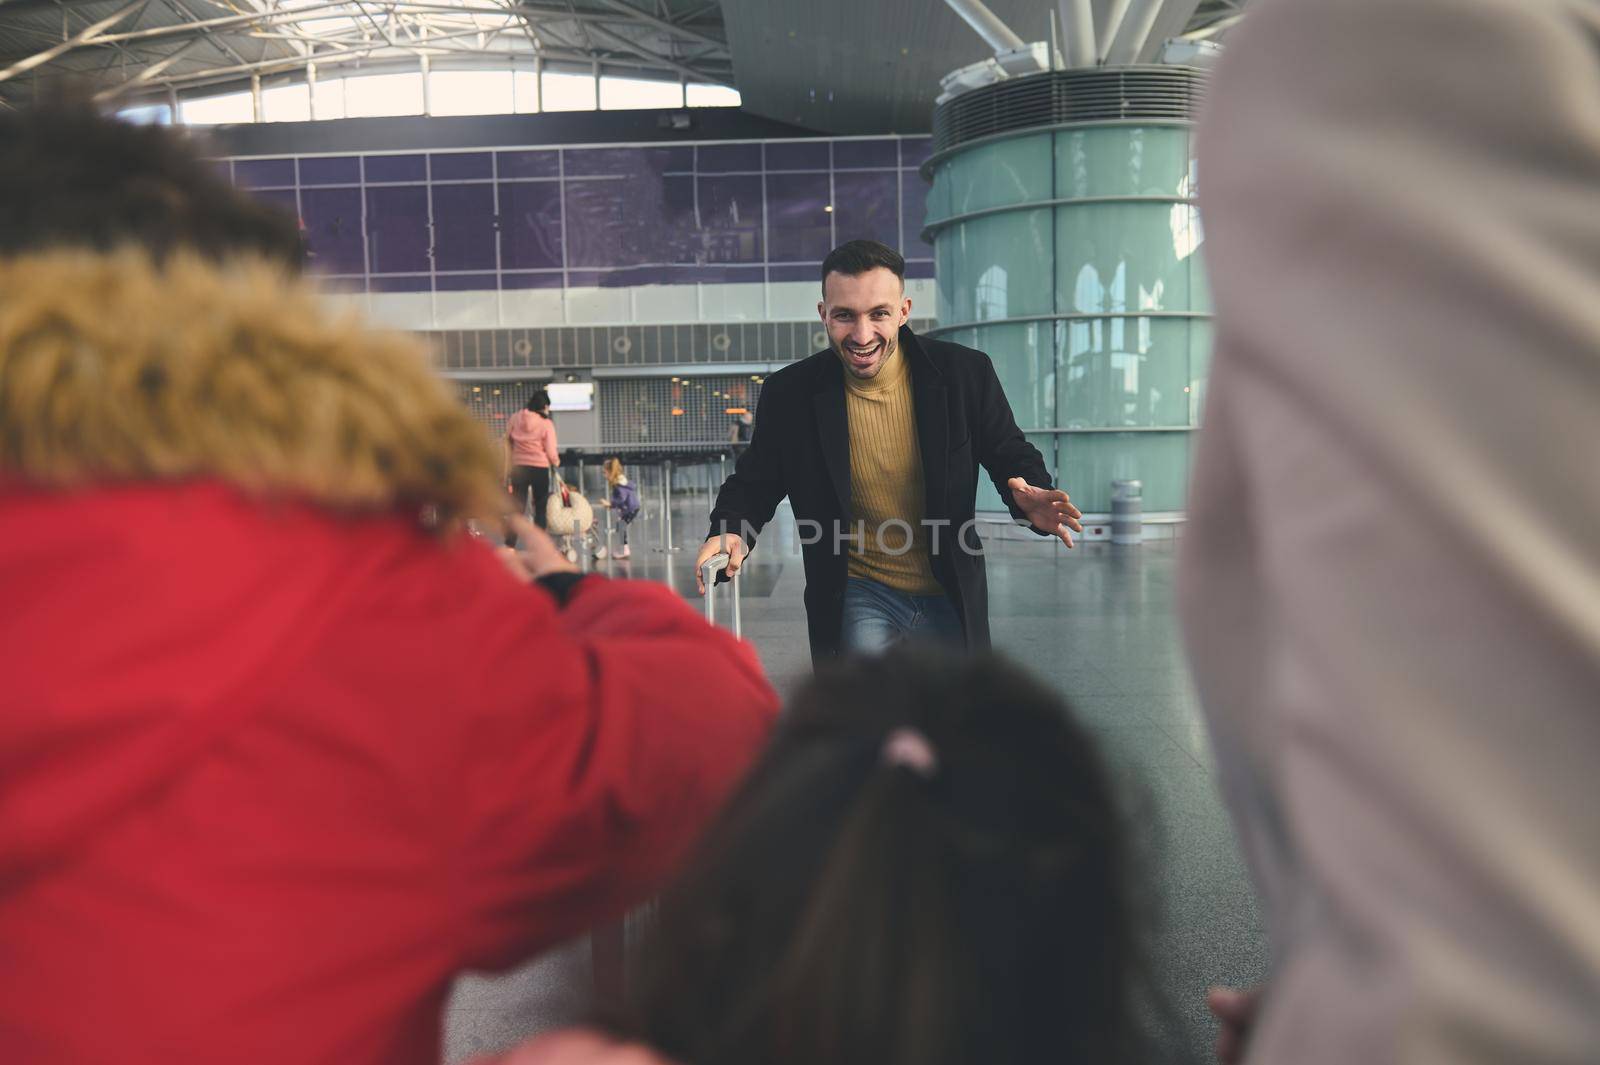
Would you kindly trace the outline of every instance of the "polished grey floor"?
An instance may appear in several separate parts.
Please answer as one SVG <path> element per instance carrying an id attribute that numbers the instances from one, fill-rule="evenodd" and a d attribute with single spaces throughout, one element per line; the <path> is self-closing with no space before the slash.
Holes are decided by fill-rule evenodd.
<path id="1" fill-rule="evenodd" d="M 1178 1021 L 1166 1038 L 1165 1062 L 1210 1061 L 1214 1033 L 1203 1008 L 1202 993 L 1209 983 L 1250 984 L 1261 976 L 1265 959 L 1258 916 L 1228 821 L 1215 790 L 1203 727 L 1184 665 L 1173 610 L 1175 552 L 1170 540 L 1129 549 L 1089 543 L 1071 551 L 1034 539 L 987 542 L 994 646 L 1058 688 L 1094 735 L 1120 778 L 1147 861 L 1155 909 L 1150 930 L 1159 980 Z M 446 1059 L 451 1063 L 581 1015 L 589 979 L 587 947 L 581 942 L 508 975 L 462 980 L 447 1012 Z M 790 692 L 810 674 L 801 592 L 804 581 L 791 524 L 782 523 L 761 542 L 740 582 L 744 636 L 754 643 L 779 691 Z M 666 581 L 691 595 L 693 546 L 706 520 L 703 497 L 674 507 L 676 552 L 661 552 L 662 522 L 648 518 L 632 530 L 633 560 L 597 564 L 600 572 Z"/>

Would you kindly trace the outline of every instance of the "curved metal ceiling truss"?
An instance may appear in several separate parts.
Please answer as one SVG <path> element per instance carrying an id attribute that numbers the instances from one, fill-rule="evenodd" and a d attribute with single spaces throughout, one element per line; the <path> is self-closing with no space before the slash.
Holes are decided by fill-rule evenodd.
<path id="1" fill-rule="evenodd" d="M 123 104 L 174 98 L 176 92 L 249 86 L 263 78 L 296 81 L 359 66 L 364 74 L 393 70 L 535 67 L 733 86 L 732 66 L 718 0 L 263 0 L 0 0 L 0 106 L 14 106 L 49 90 L 51 84 L 67 80 L 90 86 L 102 101 Z"/>

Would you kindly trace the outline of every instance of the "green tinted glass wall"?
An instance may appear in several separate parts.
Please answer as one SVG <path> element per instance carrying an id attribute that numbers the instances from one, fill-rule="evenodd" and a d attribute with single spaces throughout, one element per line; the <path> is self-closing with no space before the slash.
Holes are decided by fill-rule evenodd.
<path id="1" fill-rule="evenodd" d="M 972 145 L 935 160 L 928 212 L 938 266 L 941 324 L 937 334 L 989 353 L 1021 426 L 1041 448 L 1061 483 L 1087 512 L 1109 512 L 1111 479 L 1142 479 L 1146 512 L 1183 511 L 1192 429 L 1197 426 L 1210 352 L 1209 299 L 1199 253 L 1202 234 L 1193 201 L 1195 189 L 1188 125 L 1119 124 L 1043 130 Z M 998 497 L 986 482 L 980 487 L 979 510 L 1002 510 Z"/>

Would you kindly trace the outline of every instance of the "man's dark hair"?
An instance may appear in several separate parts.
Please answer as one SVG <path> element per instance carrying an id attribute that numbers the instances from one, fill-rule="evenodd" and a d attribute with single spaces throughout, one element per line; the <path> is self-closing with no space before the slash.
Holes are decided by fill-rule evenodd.
<path id="1" fill-rule="evenodd" d="M 296 218 L 235 188 L 176 131 L 158 126 L 138 126 L 106 117 L 85 100 L 70 98 L 10 112 L 0 111 L 0 257 L 70 246 L 105 251 L 124 246 L 140 247 L 159 261 L 180 248 L 216 260 L 252 252 L 297 270 L 304 264 L 304 248 Z"/>
<path id="2" fill-rule="evenodd" d="M 828 274 L 836 272 L 853 278 L 876 268 L 888 269 L 903 282 L 905 274 L 905 262 L 903 256 L 885 244 L 872 240 L 859 239 L 849 241 L 833 249 L 822 262 L 821 277 L 824 287 Z"/>
<path id="3" fill-rule="evenodd" d="M 820 673 L 794 700 L 766 752 L 709 832 L 688 869 L 665 895 L 629 999 L 609 1025 L 617 1034 L 643 1041 L 673 1060 L 701 1065 L 1036 1065 L 1043 1061 L 1121 1065 L 1152 1060 L 1140 1026 L 1142 1009 L 1158 1027 L 1166 1011 L 1152 988 L 1141 929 L 1148 924 L 1128 830 L 1106 766 L 1059 696 L 997 657 L 917 654 L 902 649 L 880 659 L 855 660 Z M 908 764 L 885 755 L 886 738 L 913 729 L 932 749 L 932 766 Z"/>
<path id="4" fill-rule="evenodd" d="M 537 388 L 530 395 L 525 405 L 527 410 L 542 414 L 551 404 L 549 393 L 545 388 Z"/>

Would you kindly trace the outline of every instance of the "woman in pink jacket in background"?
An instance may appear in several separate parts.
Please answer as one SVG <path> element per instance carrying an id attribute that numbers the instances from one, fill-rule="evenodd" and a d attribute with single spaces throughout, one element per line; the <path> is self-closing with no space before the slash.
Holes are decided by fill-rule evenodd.
<path id="1" fill-rule="evenodd" d="M 547 391 L 539 387 L 528 399 L 525 409 L 515 413 L 508 421 L 505 442 L 505 457 L 506 474 L 511 493 L 518 503 L 525 505 L 531 491 L 533 520 L 542 530 L 547 524 L 547 504 L 551 488 L 551 470 L 560 467 L 556 431 L 550 415 L 550 399 Z M 508 529 L 506 542 L 510 546 L 516 546 L 516 534 Z"/>
<path id="2" fill-rule="evenodd" d="M 885 658 L 857 660 L 818 677 L 796 698 L 761 760 L 712 827 L 690 867 L 667 893 L 627 998 L 600 1027 L 553 1032 L 474 1065 L 1036 1065 L 1113 1065 L 1154 1060 L 1135 1015 L 1159 1021 L 1167 1014 L 1151 991 L 1141 945 L 1127 838 L 1106 770 L 1091 741 L 1056 695 L 998 657 L 932 658 L 901 650 Z"/>

